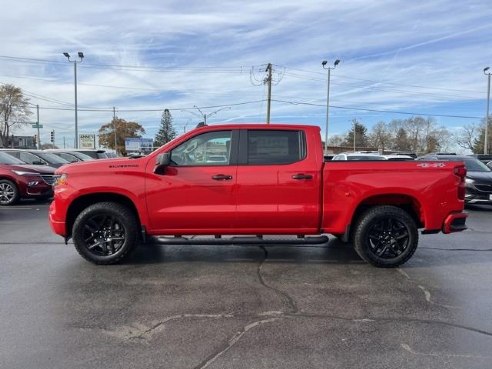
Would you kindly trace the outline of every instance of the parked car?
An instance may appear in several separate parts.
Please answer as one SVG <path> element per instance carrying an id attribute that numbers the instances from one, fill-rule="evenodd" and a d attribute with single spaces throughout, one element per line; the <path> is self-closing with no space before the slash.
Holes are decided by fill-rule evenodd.
<path id="1" fill-rule="evenodd" d="M 75 162 L 84 161 L 95 160 L 90 156 L 80 152 L 74 151 L 68 151 L 64 149 L 47 149 L 43 151 L 45 151 L 58 156 L 66 160 L 71 163 Z"/>
<path id="2" fill-rule="evenodd" d="M 490 154 L 473 154 L 469 156 L 471 156 L 476 158 L 485 164 L 486 164 L 490 161 L 492 161 L 492 155 Z"/>
<path id="3" fill-rule="evenodd" d="M 29 165 L 18 159 L 4 152 L 0 152 L 0 205 L 12 205 L 22 198 L 32 198 L 42 200 L 50 198 L 53 194 L 52 186 L 56 178 L 54 174 L 55 169 L 49 166 Z"/>
<path id="4" fill-rule="evenodd" d="M 94 159 L 106 159 L 110 157 L 111 156 L 108 156 L 105 150 L 101 149 L 73 149 L 70 151 L 75 151 L 81 153 L 82 153 L 91 157 Z"/>
<path id="5" fill-rule="evenodd" d="M 384 160 L 399 161 L 403 161 L 414 160 L 414 158 L 413 157 L 409 155 L 393 154 L 389 154 L 387 155 L 381 155 L 386 159 Z"/>
<path id="6" fill-rule="evenodd" d="M 466 190 L 465 201 L 468 204 L 492 204 L 492 170 L 486 165 L 478 159 L 472 156 L 458 155 L 428 154 L 416 159 L 419 160 L 431 160 L 454 161 L 463 161 L 467 170 L 465 185 Z"/>
<path id="7" fill-rule="evenodd" d="M 2 149 L 2 151 L 22 161 L 27 164 L 36 165 L 45 165 L 57 168 L 70 162 L 58 156 L 46 152 L 41 150 L 17 149 Z"/>
<path id="8" fill-rule="evenodd" d="M 489 161 L 486 165 L 490 168 L 492 169 L 492 161 Z"/>
<path id="9" fill-rule="evenodd" d="M 356 152 L 349 152 L 347 153 L 342 153 L 335 155 L 332 159 L 332 161 L 347 160 L 356 161 L 354 160 L 361 161 L 369 161 L 386 160 L 383 156 L 378 154 L 379 153 Z"/>

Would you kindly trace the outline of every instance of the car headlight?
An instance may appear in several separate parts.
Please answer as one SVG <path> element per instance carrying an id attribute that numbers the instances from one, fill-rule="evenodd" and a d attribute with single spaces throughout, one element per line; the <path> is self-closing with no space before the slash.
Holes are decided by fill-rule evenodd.
<path id="1" fill-rule="evenodd" d="M 474 180 L 469 178 L 465 178 L 465 183 L 470 184 L 476 183 L 475 182 Z"/>
<path id="2" fill-rule="evenodd" d="M 54 182 L 53 186 L 55 186 L 67 184 L 68 175 L 65 173 L 62 174 L 57 176 L 57 177 Z"/>
<path id="3" fill-rule="evenodd" d="M 23 171 L 17 170 L 11 170 L 16 174 L 22 176 L 39 176 L 39 174 L 34 172 Z"/>

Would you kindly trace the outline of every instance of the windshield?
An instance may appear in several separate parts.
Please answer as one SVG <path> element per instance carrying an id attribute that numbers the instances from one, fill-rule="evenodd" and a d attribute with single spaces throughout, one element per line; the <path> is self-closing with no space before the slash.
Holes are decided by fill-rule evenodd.
<path id="1" fill-rule="evenodd" d="M 463 160 L 468 171 L 481 172 L 491 172 L 492 170 L 479 160 L 478 159 L 470 158 L 465 158 L 467 159 L 463 159 Z"/>
<path id="2" fill-rule="evenodd" d="M 76 157 L 84 161 L 93 160 L 94 160 L 94 158 L 84 153 L 73 151 L 69 152 L 67 152 L 67 153 Z"/>
<path id="3" fill-rule="evenodd" d="M 10 165 L 25 165 L 26 163 L 4 152 L 0 152 L 0 163 Z"/>
<path id="4" fill-rule="evenodd" d="M 40 152 L 36 152 L 36 155 L 48 162 L 54 164 L 66 164 L 69 162 L 68 161 L 54 154 L 50 153 Z"/>

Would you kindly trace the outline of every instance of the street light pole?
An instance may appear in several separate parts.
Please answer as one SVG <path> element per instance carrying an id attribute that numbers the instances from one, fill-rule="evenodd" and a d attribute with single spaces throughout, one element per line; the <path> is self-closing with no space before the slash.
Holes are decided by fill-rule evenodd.
<path id="1" fill-rule="evenodd" d="M 322 61 L 322 65 L 325 70 L 326 68 L 328 72 L 327 81 L 327 95 L 326 116 L 325 137 L 325 141 L 324 154 L 327 155 L 328 153 L 328 139 L 329 117 L 329 104 L 330 88 L 330 84 L 331 70 L 336 68 L 336 66 L 341 62 L 338 58 L 334 63 L 334 67 L 326 67 L 327 63 L 327 61 Z"/>
<path id="2" fill-rule="evenodd" d="M 489 116 L 490 95 L 491 75 L 492 73 L 487 71 L 491 68 L 487 67 L 483 69 L 484 73 L 484 74 L 488 76 L 488 80 L 487 99 L 486 115 L 485 122 L 485 128 L 484 147 L 484 154 L 488 154 L 488 136 Z"/>
<path id="3" fill-rule="evenodd" d="M 223 107 L 214 111 L 211 113 L 207 114 L 203 113 L 201 109 L 196 105 L 194 105 L 194 109 L 195 108 L 200 112 L 200 116 L 199 114 L 191 111 L 186 111 L 198 116 L 199 116 L 203 118 L 203 122 L 206 126 L 207 124 L 207 118 L 208 118 L 217 113 L 220 111 L 227 109 L 231 109 L 231 107 Z"/>
<path id="4" fill-rule="evenodd" d="M 78 148 L 78 113 L 77 92 L 77 63 L 79 63 L 83 61 L 84 55 L 83 53 L 79 51 L 78 54 L 78 58 L 72 59 L 69 53 L 65 52 L 63 54 L 68 60 L 68 61 L 73 63 L 74 65 L 74 83 L 75 103 L 75 148 Z"/>

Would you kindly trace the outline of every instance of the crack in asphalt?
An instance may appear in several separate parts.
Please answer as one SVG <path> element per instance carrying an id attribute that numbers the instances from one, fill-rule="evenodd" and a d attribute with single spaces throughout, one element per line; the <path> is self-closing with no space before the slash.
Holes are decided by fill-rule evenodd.
<path id="1" fill-rule="evenodd" d="M 461 251 L 480 252 L 488 252 L 492 251 L 492 249 L 484 249 L 466 248 L 447 249 L 445 248 L 427 247 L 421 247 L 418 249 L 425 249 L 443 251 Z"/>
<path id="2" fill-rule="evenodd" d="M 464 358 L 485 359 L 492 359 L 492 356 L 485 356 L 469 354 L 456 354 L 434 353 L 426 353 L 417 351 L 413 349 L 409 345 L 405 343 L 401 343 L 400 346 L 406 351 L 412 354 L 420 356 L 430 356 L 442 358 L 446 357 L 459 358 Z"/>
<path id="3" fill-rule="evenodd" d="M 260 246 L 264 253 L 264 258 L 258 266 L 257 271 L 257 275 L 260 282 L 264 287 L 273 291 L 284 298 L 287 302 L 290 308 L 290 313 L 296 313 L 299 311 L 296 303 L 294 299 L 286 292 L 276 288 L 267 284 L 262 274 L 262 268 L 264 264 L 268 258 L 268 251 L 264 246 Z"/>
<path id="4" fill-rule="evenodd" d="M 230 338 L 225 346 L 214 353 L 210 355 L 203 361 L 198 365 L 193 368 L 195 369 L 204 369 L 206 368 L 221 356 L 228 351 L 235 345 L 236 345 L 243 336 L 250 330 L 261 325 L 276 321 L 282 319 L 278 317 L 274 318 L 264 319 L 252 322 L 248 324 Z"/>
<path id="5" fill-rule="evenodd" d="M 410 282 L 417 284 L 417 287 L 424 293 L 424 297 L 426 301 L 430 304 L 446 308 L 455 309 L 459 309 L 459 307 L 448 305 L 438 303 L 432 300 L 431 297 L 432 297 L 430 291 L 424 286 L 419 284 L 409 276 L 410 275 L 403 270 L 403 269 L 399 268 L 395 269 L 401 274 Z"/>

